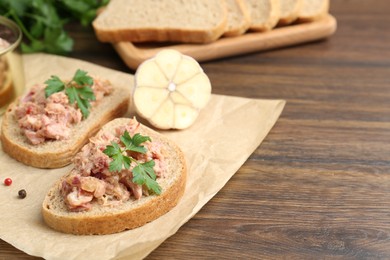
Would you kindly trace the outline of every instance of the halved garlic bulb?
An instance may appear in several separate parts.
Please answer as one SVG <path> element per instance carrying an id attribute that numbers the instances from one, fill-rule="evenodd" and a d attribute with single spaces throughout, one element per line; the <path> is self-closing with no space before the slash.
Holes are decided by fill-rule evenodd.
<path id="1" fill-rule="evenodd" d="M 155 57 L 154 57 L 143 62 L 139 67 L 135 75 L 135 88 L 133 96 L 134 105 L 139 115 L 143 117 L 156 127 L 162 129 L 184 129 L 192 125 L 198 116 L 199 110 L 206 106 L 211 96 L 211 84 L 209 79 L 196 60 L 177 51 L 168 49 L 159 52 Z"/>

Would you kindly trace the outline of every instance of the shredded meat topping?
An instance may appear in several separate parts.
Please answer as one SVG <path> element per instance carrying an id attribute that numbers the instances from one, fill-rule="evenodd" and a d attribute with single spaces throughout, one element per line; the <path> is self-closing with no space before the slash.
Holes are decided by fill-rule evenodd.
<path id="1" fill-rule="evenodd" d="M 84 211 L 90 209 L 93 201 L 96 201 L 100 205 L 111 206 L 120 204 L 129 200 L 132 198 L 139 199 L 144 195 L 149 195 L 146 188 L 133 182 L 133 175 L 132 170 L 136 164 L 132 164 L 129 169 L 123 169 L 119 172 L 109 172 L 109 165 L 112 159 L 103 153 L 107 146 L 113 141 L 118 143 L 122 134 L 127 130 L 131 136 L 138 132 L 139 124 L 134 118 L 130 124 L 113 129 L 114 134 L 107 132 L 103 132 L 91 138 L 89 143 L 83 147 L 81 151 L 76 155 L 73 161 L 75 166 L 70 175 L 63 181 L 61 191 L 67 205 L 70 210 L 75 211 Z M 142 144 L 147 148 L 147 154 L 135 153 L 130 154 L 133 158 L 142 163 L 153 159 L 155 162 L 154 170 L 157 178 L 162 178 L 166 169 L 166 165 L 162 150 L 162 145 L 157 142 L 150 142 L 148 141 Z"/>
<path id="2" fill-rule="evenodd" d="M 23 134 L 24 134 L 31 143 L 35 145 L 42 143 L 48 140 L 61 140 L 69 138 L 72 126 L 78 123 L 82 120 L 82 114 L 76 103 L 70 104 L 67 95 L 63 92 L 58 92 L 51 95 L 47 98 L 45 96 L 45 84 L 38 84 L 33 86 L 30 90 L 20 101 L 15 111 L 15 115 Z M 109 82 L 95 78 L 93 86 L 91 87 L 94 92 L 97 101 L 91 102 L 92 106 L 101 100 L 104 96 L 108 95 L 112 92 L 112 88 Z"/>

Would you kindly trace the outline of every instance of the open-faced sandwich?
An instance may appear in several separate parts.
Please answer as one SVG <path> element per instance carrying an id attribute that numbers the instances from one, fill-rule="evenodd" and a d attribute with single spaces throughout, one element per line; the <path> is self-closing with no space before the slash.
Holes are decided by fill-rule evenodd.
<path id="1" fill-rule="evenodd" d="M 11 156 L 24 164 L 40 168 L 57 168 L 69 164 L 74 156 L 88 140 L 88 138 L 97 132 L 105 123 L 126 113 L 130 101 L 130 88 L 114 86 L 107 80 L 89 76 L 85 71 L 77 70 L 72 79 L 65 81 L 54 75 L 43 84 L 36 84 L 23 96 L 19 98 L 9 106 L 3 118 L 1 139 L 3 150 Z"/>
<path id="2" fill-rule="evenodd" d="M 47 194 L 42 206 L 42 212 L 44 220 L 50 227 L 61 232 L 81 235 L 92 234 L 110 234 L 138 227 L 158 218 L 173 208 L 182 196 L 185 188 L 186 174 L 186 166 L 183 153 L 176 144 L 162 135 L 132 119 L 126 118 L 118 118 L 103 126 L 101 130 L 86 144 L 73 160 L 74 168 L 56 183 L 52 187 Z"/>

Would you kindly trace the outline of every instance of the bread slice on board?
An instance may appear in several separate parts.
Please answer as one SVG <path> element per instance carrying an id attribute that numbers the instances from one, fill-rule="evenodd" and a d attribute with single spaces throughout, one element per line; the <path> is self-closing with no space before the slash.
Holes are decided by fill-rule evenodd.
<path id="1" fill-rule="evenodd" d="M 279 25 L 286 25 L 290 24 L 295 21 L 298 17 L 301 9 L 302 0 L 280 0 L 280 18 L 278 24 Z"/>
<path id="2" fill-rule="evenodd" d="M 250 10 L 251 16 L 251 23 L 250 30 L 257 31 L 268 31 L 275 27 L 279 20 L 280 14 L 280 0 L 246 0 Z"/>
<path id="3" fill-rule="evenodd" d="M 140 134 L 150 136 L 152 141 L 161 143 L 164 151 L 164 155 L 167 165 L 167 169 L 163 178 L 158 178 L 157 181 L 162 189 L 161 195 L 156 195 L 142 196 L 139 200 L 131 199 L 118 206 L 105 207 L 95 203 L 89 211 L 79 212 L 71 212 L 67 208 L 63 198 L 60 193 L 62 178 L 57 182 L 53 186 L 48 192 L 42 204 L 42 212 L 44 220 L 50 227 L 61 232 L 81 235 L 94 234 L 107 234 L 114 233 L 138 227 L 156 219 L 170 210 L 176 205 L 184 193 L 186 181 L 186 165 L 183 153 L 175 143 L 164 136 L 145 126 L 140 125 Z M 101 131 L 113 131 L 117 127 L 127 124 L 131 119 L 127 118 L 119 118 L 110 122 L 103 127 Z"/>
<path id="4" fill-rule="evenodd" d="M 299 20 L 302 21 L 312 21 L 320 19 L 326 15 L 329 11 L 329 7 L 330 1 L 328 0 L 302 0 L 301 11 L 300 9 L 299 16 Z"/>
<path id="5" fill-rule="evenodd" d="M 246 32 L 249 28 L 251 19 L 248 7 L 246 4 L 245 0 L 225 0 L 228 12 L 228 23 L 226 27 L 226 29 L 223 35 L 228 37 L 233 36 L 237 36 L 242 34 Z"/>
<path id="6" fill-rule="evenodd" d="M 111 0 L 106 9 L 93 21 L 93 25 L 97 38 L 103 42 L 119 42 L 123 41 L 140 42 L 154 41 L 159 42 L 163 42 L 168 41 L 172 42 L 205 43 L 215 41 L 224 33 L 227 22 L 227 10 L 224 0 L 187 0 L 183 1 L 169 0 L 160 1 L 152 0 Z"/>
<path id="7" fill-rule="evenodd" d="M 20 98 L 10 104 L 3 117 L 1 129 L 2 130 L 1 139 L 3 151 L 15 159 L 27 165 L 39 168 L 58 168 L 70 164 L 71 160 L 84 144 L 88 141 L 89 137 L 96 133 L 102 125 L 115 118 L 121 116 L 127 112 L 130 100 L 130 88 L 126 88 L 113 86 L 113 91 L 110 95 L 103 98 L 96 106 L 91 109 L 90 115 L 72 128 L 70 138 L 63 140 L 47 141 L 41 144 L 35 145 L 31 144 L 21 132 L 18 122 L 15 116 L 15 110 Z"/>

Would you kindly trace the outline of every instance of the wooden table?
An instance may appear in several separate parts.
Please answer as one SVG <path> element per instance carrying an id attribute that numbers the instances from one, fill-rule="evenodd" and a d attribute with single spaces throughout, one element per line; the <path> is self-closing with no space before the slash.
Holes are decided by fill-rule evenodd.
<path id="1" fill-rule="evenodd" d="M 197 214 L 175 234 L 151 254 L 147 259 L 188 259 L 289 258 L 309 258 L 313 259 L 333 257 L 366 259 L 390 258 L 390 31 L 390 5 L 388 0 L 339 0 L 331 2 L 331 13 L 338 19 L 338 32 L 328 40 L 288 48 L 224 59 L 201 64 L 213 83 L 213 93 L 267 99 L 287 99 L 287 104 L 280 119 L 262 144 L 221 191 Z M 76 41 L 75 51 L 72 56 L 126 72 L 130 72 L 110 46 L 96 42 L 93 34 L 89 29 L 71 28 Z M 33 259 L 6 243 L 0 241 L 0 259 Z"/>

